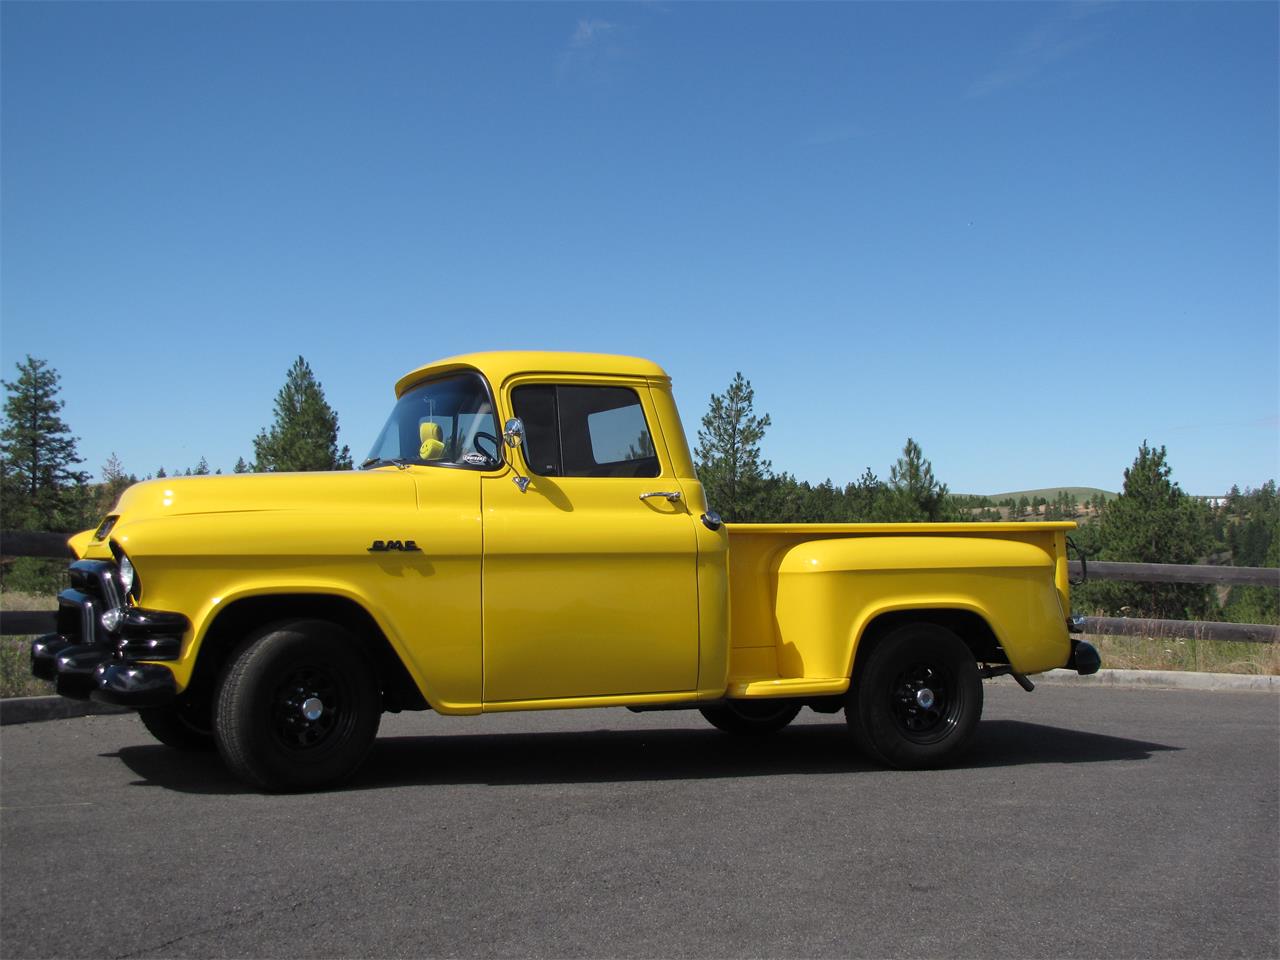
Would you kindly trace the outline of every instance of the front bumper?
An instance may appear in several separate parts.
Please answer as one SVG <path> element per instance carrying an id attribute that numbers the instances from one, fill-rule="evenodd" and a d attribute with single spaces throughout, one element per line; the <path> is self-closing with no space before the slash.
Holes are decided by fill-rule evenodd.
<path id="1" fill-rule="evenodd" d="M 58 694 L 75 699 L 93 699 L 133 707 L 157 706 L 172 701 L 177 691 L 175 677 L 166 666 L 151 661 L 177 660 L 190 622 L 183 614 L 126 606 L 115 580 L 115 566 L 108 561 L 79 561 L 70 565 L 71 588 L 58 595 L 57 632 L 41 636 L 31 644 L 31 670 L 35 677 L 54 682 Z M 103 624 L 103 614 L 118 610 L 113 630 Z"/>

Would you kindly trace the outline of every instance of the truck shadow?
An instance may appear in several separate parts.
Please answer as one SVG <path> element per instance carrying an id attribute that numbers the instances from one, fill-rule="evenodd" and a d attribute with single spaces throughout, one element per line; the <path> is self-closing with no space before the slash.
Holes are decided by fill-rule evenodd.
<path id="1" fill-rule="evenodd" d="M 910 777 L 870 763 L 856 754 L 843 723 L 800 723 L 773 737 L 757 741 L 734 738 L 715 731 L 668 729 L 380 737 L 357 776 L 340 790 L 361 790 L 420 785 L 519 785 L 693 780 L 770 776 L 860 773 Z M 1181 747 L 1009 720 L 980 723 L 974 744 L 952 771 L 1044 764 L 1089 763 L 1146 760 L 1156 753 Z M 228 773 L 215 754 L 182 754 L 157 745 L 122 747 L 115 756 L 140 778 L 133 784 L 207 795 L 253 792 Z"/>

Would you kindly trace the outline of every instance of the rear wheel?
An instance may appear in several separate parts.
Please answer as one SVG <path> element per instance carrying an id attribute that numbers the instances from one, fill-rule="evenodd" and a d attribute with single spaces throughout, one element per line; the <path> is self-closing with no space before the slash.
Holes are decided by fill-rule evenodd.
<path id="1" fill-rule="evenodd" d="M 240 651 L 223 677 L 217 695 L 214 728 L 218 749 L 231 771 L 254 785 L 273 791 L 313 789 L 335 785 L 353 774 L 362 763 L 376 735 L 381 716 L 381 695 L 373 670 L 355 638 L 338 626 L 322 621 L 301 621 L 273 626 Z"/>
<path id="2" fill-rule="evenodd" d="M 753 700 L 727 700 L 715 705 L 698 708 L 705 719 L 720 730 L 736 735 L 761 736 L 772 734 L 786 727 L 798 714 L 801 704 L 788 699 L 757 699 Z"/>
<path id="3" fill-rule="evenodd" d="M 846 719 L 857 743 L 870 758 L 896 768 L 909 769 L 936 767 L 954 759 L 967 745 L 975 731 L 983 706 L 981 679 L 973 653 L 955 633 L 933 624 L 921 623 L 904 626 L 881 639 L 861 666 L 846 701 Z"/>
<path id="4" fill-rule="evenodd" d="M 205 697 L 201 702 L 182 699 L 171 705 L 139 709 L 137 712 L 144 726 L 155 739 L 166 746 L 185 751 L 213 751 L 215 744 L 211 721 L 211 711 L 208 701 Z"/>

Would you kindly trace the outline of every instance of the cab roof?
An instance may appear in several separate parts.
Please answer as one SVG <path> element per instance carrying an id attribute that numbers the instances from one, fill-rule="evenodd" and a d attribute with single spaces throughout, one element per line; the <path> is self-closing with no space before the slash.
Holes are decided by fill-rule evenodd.
<path id="1" fill-rule="evenodd" d="M 588 353 L 541 351 L 496 351 L 467 354 L 438 360 L 413 370 L 398 380 L 395 389 L 398 398 L 410 387 L 431 376 L 456 370 L 474 369 L 480 371 L 497 387 L 515 375 L 534 373 L 625 376 L 669 380 L 669 376 L 661 367 L 651 361 L 630 356 Z"/>

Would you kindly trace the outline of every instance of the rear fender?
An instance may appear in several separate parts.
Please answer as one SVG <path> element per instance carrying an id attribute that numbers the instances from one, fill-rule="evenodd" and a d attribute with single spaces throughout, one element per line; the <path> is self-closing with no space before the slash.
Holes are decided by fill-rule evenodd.
<path id="1" fill-rule="evenodd" d="M 780 677 L 851 677 L 857 647 L 875 623 L 888 615 L 901 620 L 914 610 L 929 620 L 931 611 L 957 611 L 983 620 L 1015 671 L 1025 674 L 1063 665 L 1071 652 L 1055 579 L 1056 558 L 1045 548 L 1021 541 L 961 536 L 889 536 L 808 541 L 783 551 L 777 560 L 775 622 Z"/>

